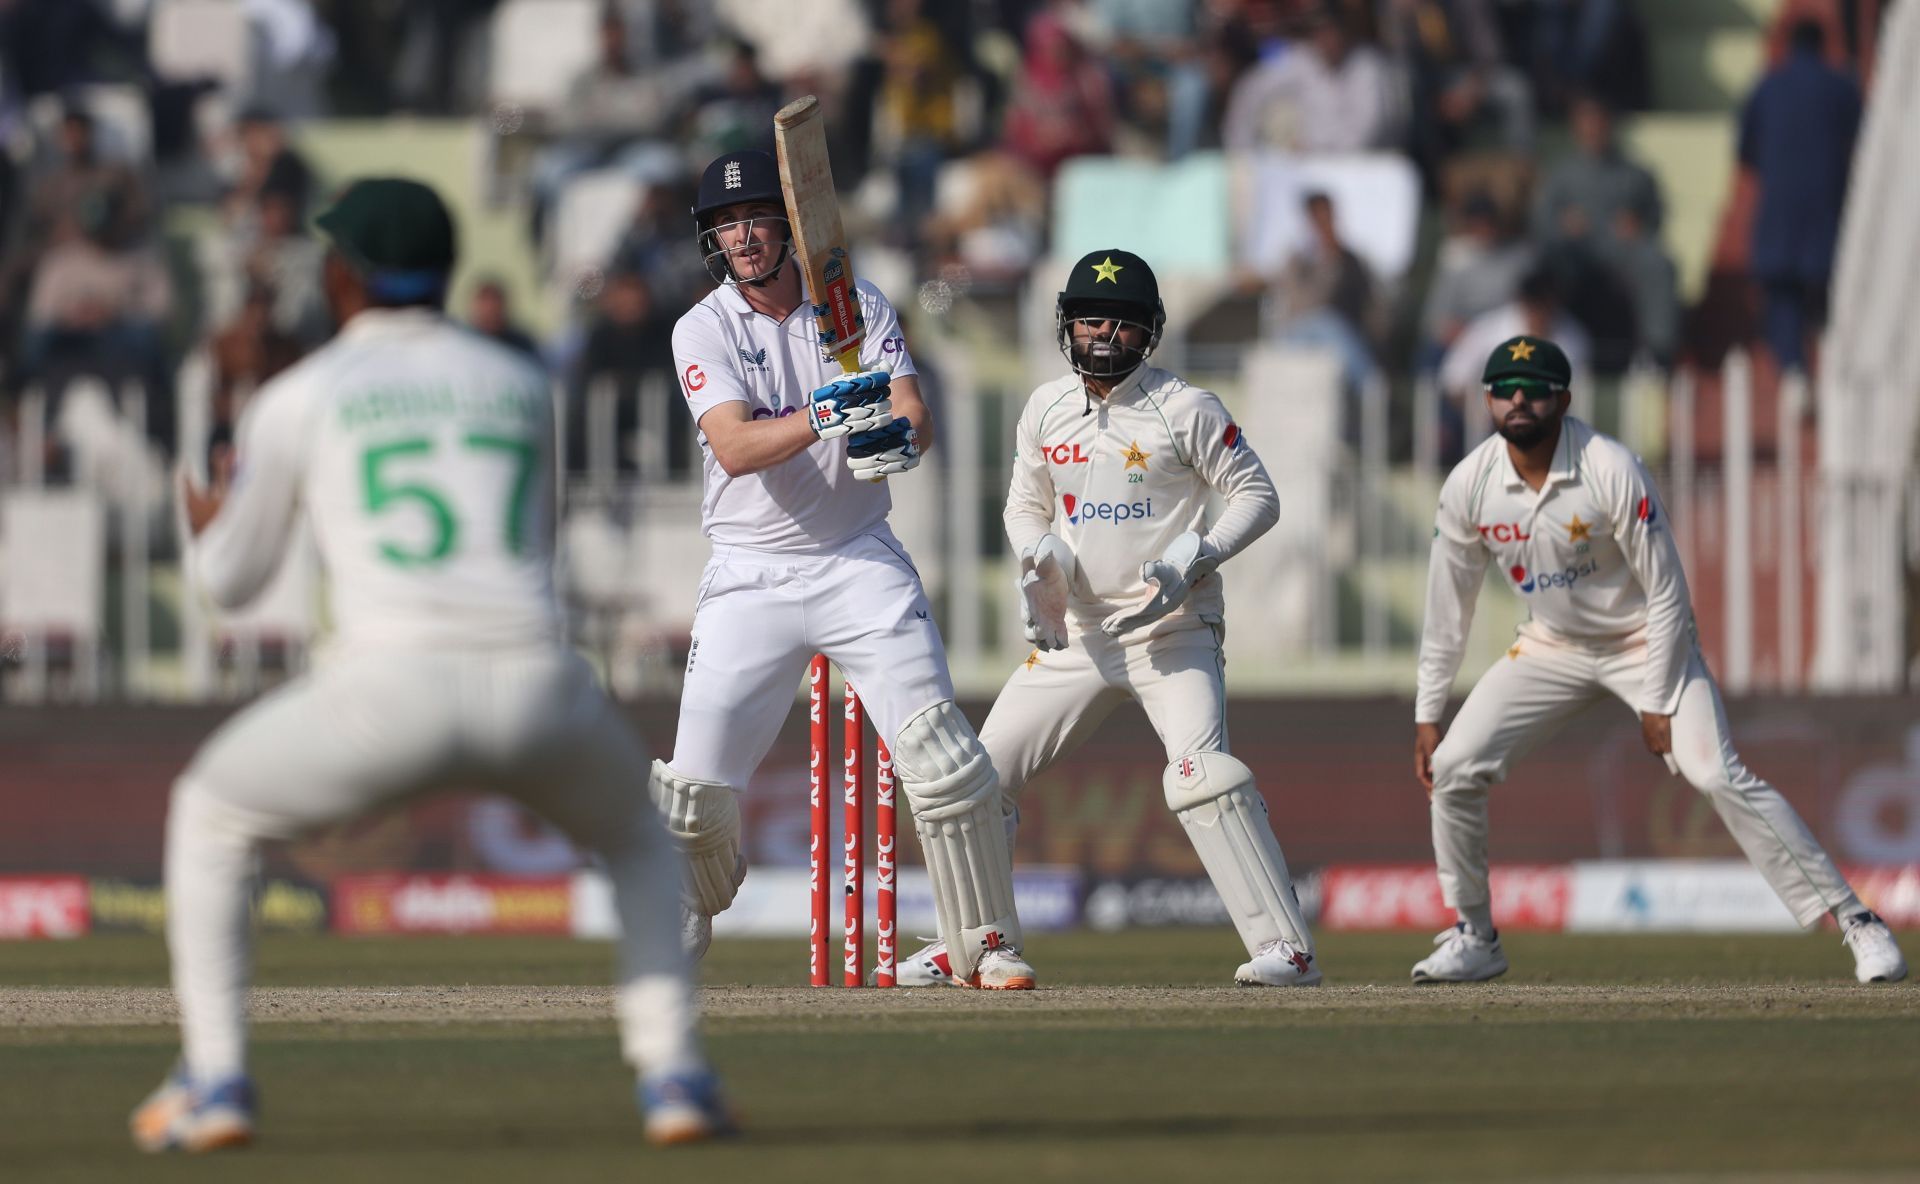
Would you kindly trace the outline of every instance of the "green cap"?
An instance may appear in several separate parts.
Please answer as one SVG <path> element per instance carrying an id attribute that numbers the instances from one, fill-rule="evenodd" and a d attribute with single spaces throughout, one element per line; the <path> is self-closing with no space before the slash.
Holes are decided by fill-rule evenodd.
<path id="1" fill-rule="evenodd" d="M 1147 313 L 1149 322 L 1161 307 L 1156 277 L 1145 261 L 1133 253 L 1117 249 L 1091 251 L 1075 264 L 1057 301 L 1061 307 L 1082 302 L 1108 302 L 1137 306 Z"/>
<path id="2" fill-rule="evenodd" d="M 1548 339 L 1529 335 L 1521 335 L 1509 339 L 1495 348 L 1487 359 L 1482 378 L 1483 383 L 1490 384 L 1502 379 L 1527 378 L 1545 381 L 1559 388 L 1569 387 L 1572 377 L 1570 363 L 1561 348 Z"/>
<path id="3" fill-rule="evenodd" d="M 376 294 L 396 299 L 418 298 L 444 288 L 446 277 L 455 264 L 458 237 L 449 211 L 436 192 L 425 184 L 404 178 L 383 177 L 355 180 L 314 223 L 348 261 L 365 274 Z"/>

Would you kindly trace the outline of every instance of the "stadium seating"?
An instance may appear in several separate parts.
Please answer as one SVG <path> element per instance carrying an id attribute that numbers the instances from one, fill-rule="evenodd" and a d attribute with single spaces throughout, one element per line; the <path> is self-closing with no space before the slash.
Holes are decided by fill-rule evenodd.
<path id="1" fill-rule="evenodd" d="M 32 701 L 45 697 L 49 688 L 49 655 L 64 649 L 70 656 L 70 697 L 89 701 L 99 697 L 106 563 L 106 517 L 100 498 L 91 491 L 78 489 L 53 490 L 17 489 L 0 493 L 0 638 L 19 649 L 21 675 L 6 684 L 7 697 Z"/>
<path id="2" fill-rule="evenodd" d="M 574 78 L 594 61 L 597 29 L 603 5 L 597 0 L 504 0 L 494 12 L 491 30 L 492 59 L 488 93 L 494 104 L 514 104 L 535 112 L 550 112 L 561 105 Z"/>

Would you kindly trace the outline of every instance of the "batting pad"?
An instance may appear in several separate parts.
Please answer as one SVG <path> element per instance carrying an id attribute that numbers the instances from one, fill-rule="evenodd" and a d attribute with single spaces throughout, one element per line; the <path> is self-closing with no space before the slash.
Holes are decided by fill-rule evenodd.
<path id="1" fill-rule="evenodd" d="M 1011 866 L 997 778 L 987 754 L 967 720 L 949 699 L 913 716 L 899 731 L 892 753 L 897 778 L 911 805 L 936 904 L 942 938 L 947 942 L 956 980 L 970 980 L 981 953 L 996 946 L 1020 947 L 1021 933 L 1013 896 Z"/>
<path id="2" fill-rule="evenodd" d="M 681 847 L 688 864 L 687 898 L 691 906 L 704 915 L 713 916 L 731 906 L 745 870 L 740 857 L 741 820 L 736 791 L 727 785 L 682 777 L 657 758 L 650 768 L 649 790 L 670 832 Z"/>
<path id="3" fill-rule="evenodd" d="M 1166 800 L 1187 833 L 1216 890 L 1221 895 L 1250 956 L 1266 943 L 1283 938 L 1301 951 L 1312 953 L 1311 936 L 1300 912 L 1283 854 L 1272 830 L 1266 806 L 1255 785 L 1250 768 L 1225 752 L 1203 751 L 1185 755 L 1168 764 L 1162 781 Z"/>

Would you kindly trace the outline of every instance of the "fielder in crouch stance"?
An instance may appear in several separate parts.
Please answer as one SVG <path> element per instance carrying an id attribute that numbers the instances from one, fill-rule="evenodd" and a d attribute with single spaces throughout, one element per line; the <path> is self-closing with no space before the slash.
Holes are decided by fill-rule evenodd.
<path id="1" fill-rule="evenodd" d="M 1461 920 L 1436 938 L 1436 951 L 1411 969 L 1415 982 L 1477 981 L 1495 977 L 1508 969 L 1489 910 L 1487 840 L 1487 788 L 1504 778 L 1512 762 L 1588 703 L 1611 693 L 1639 712 L 1646 747 L 1707 796 L 1745 853 L 1804 927 L 1830 913 L 1839 922 L 1860 982 L 1900 980 L 1908 968 L 1887 926 L 1863 905 L 1787 800 L 1743 765 L 1734 749 L 1719 692 L 1698 651 L 1686 581 L 1658 493 L 1642 463 L 1624 446 L 1568 415 L 1570 368 L 1563 351 L 1546 339 L 1521 335 L 1495 348 L 1483 371 L 1488 410 L 1499 430 L 1456 466 L 1442 489 L 1432 546 L 1416 705 L 1415 773 L 1430 793 L 1433 839 L 1444 898 Z M 1509 651 L 1476 685 L 1442 739 L 1441 721 L 1488 561 L 1496 561 L 1527 601 L 1532 613 Z"/>
<path id="2" fill-rule="evenodd" d="M 660 1144 L 703 1139 L 730 1126 L 695 1033 L 694 1006 L 675 904 L 685 866 L 657 816 L 631 788 L 647 767 L 641 746 L 582 660 L 564 645 L 553 583 L 553 415 L 545 377 L 515 353 L 451 323 L 440 310 L 455 257 L 455 227 L 436 193 L 412 180 L 359 180 L 316 223 L 331 241 L 323 279 L 340 335 L 257 393 L 240 425 L 237 475 L 228 487 L 217 464 L 212 491 L 185 488 L 193 573 L 211 599 L 227 608 L 246 604 L 272 579 L 298 515 L 306 514 L 331 577 L 337 642 L 332 660 L 232 718 L 201 749 L 174 785 L 166 832 L 167 937 L 185 1047 L 174 1073 L 132 1116 L 132 1135 L 144 1150 L 206 1151 L 251 1141 L 255 1094 L 246 1073 L 244 1032 L 250 957 L 249 886 L 257 847 L 438 789 L 482 787 L 514 795 L 605 861 L 622 927 L 616 1000 L 624 1054 L 637 1069 L 648 1137 Z"/>
<path id="3" fill-rule="evenodd" d="M 980 734 L 999 776 L 1008 848 L 1017 827 L 1019 793 L 1028 781 L 1080 745 L 1118 705 L 1130 698 L 1140 703 L 1167 750 L 1164 792 L 1231 913 L 1250 958 L 1234 975 L 1244 985 L 1315 985 L 1322 978 L 1265 805 L 1246 766 L 1228 754 L 1224 716 L 1223 591 L 1215 570 L 1278 521 L 1278 497 L 1266 471 L 1215 395 L 1145 363 L 1165 324 L 1155 278 L 1145 261 L 1126 251 L 1106 249 L 1079 260 L 1057 302 L 1057 336 L 1074 374 L 1037 388 L 1018 422 L 1015 461 L 1004 522 L 1013 550 L 1021 556 L 1020 591 L 1026 634 L 1036 649 L 1004 686 Z M 901 964 L 899 983 L 934 986 L 952 981 L 946 950 L 936 943 Z M 1202 520 L 1210 492 L 1223 496 L 1227 506 L 1210 527 Z"/>
<path id="4" fill-rule="evenodd" d="M 933 886 L 942 937 L 952 946 L 960 981 L 988 989 L 1033 989 L 1034 971 L 1021 958 L 1009 855 L 1000 837 L 999 783 L 982 744 L 955 704 L 942 643 L 917 573 L 886 522 L 891 498 L 879 478 L 912 470 L 929 440 L 928 416 L 894 311 L 877 288 L 856 284 L 865 331 L 859 375 L 842 375 L 818 333 L 792 247 L 776 164 L 766 152 L 739 151 L 713 161 L 702 178 L 694 213 L 701 248 L 718 287 L 677 322 L 673 345 L 681 386 L 702 434 L 705 532 L 714 545 L 698 599 L 673 759 L 653 766 L 652 791 L 689 858 L 686 945 L 698 956 L 710 941 L 712 916 L 729 907 L 745 874 L 737 796 L 771 746 L 813 652 L 824 653 L 847 673 L 891 750 L 898 780 L 910 803 Z"/>

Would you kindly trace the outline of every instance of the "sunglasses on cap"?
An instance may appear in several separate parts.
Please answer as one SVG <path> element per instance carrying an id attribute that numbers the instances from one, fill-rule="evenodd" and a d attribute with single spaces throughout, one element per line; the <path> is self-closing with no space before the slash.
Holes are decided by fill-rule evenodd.
<path id="1" fill-rule="evenodd" d="M 1538 401 L 1550 399 L 1565 389 L 1545 380 L 1524 377 L 1498 379 L 1486 385 L 1485 391 L 1497 402 L 1510 401 L 1516 394 L 1530 401 Z"/>

